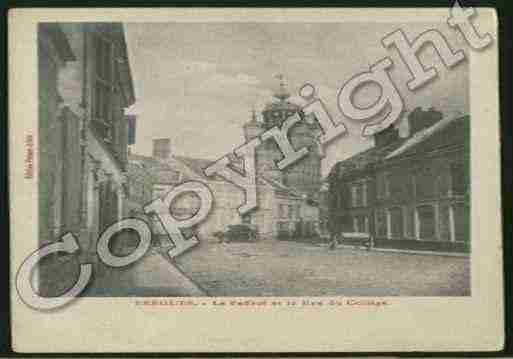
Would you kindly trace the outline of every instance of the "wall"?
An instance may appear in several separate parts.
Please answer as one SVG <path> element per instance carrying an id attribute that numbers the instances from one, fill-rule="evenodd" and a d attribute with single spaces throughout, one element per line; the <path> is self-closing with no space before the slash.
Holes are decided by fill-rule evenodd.
<path id="1" fill-rule="evenodd" d="M 151 174 L 143 165 L 129 162 L 127 167 L 128 189 L 129 193 L 128 198 L 129 216 L 140 216 L 143 212 L 143 206 L 151 201 L 152 197 L 152 189 L 153 183 Z"/>
<path id="2" fill-rule="evenodd" d="M 420 161 L 418 158 L 412 161 L 402 163 L 400 166 L 387 168 L 378 171 L 377 176 L 379 178 L 392 175 L 392 181 L 396 182 L 394 186 L 403 190 L 398 193 L 391 192 L 386 198 L 376 199 L 375 208 L 386 210 L 392 207 L 401 208 L 404 214 L 404 231 L 403 238 L 418 239 L 418 214 L 415 207 L 426 205 L 433 206 L 436 220 L 436 229 L 433 237 L 422 239 L 447 241 L 462 240 L 469 241 L 469 238 L 455 238 L 455 233 L 450 234 L 453 227 L 461 227 L 461 221 L 454 222 L 454 213 L 450 213 L 458 203 L 467 207 L 469 203 L 469 192 L 465 195 L 457 195 L 451 192 L 451 164 L 461 163 L 468 174 L 468 161 L 462 149 Z M 469 233 L 467 228 L 456 228 L 457 232 Z M 395 180 L 393 174 L 399 174 Z M 461 237 L 467 237 L 464 233 Z M 399 179 L 403 182 L 397 183 Z M 459 213 L 459 208 L 455 210 Z"/>
<path id="3" fill-rule="evenodd" d="M 63 47 L 71 44 L 57 43 L 48 28 L 57 26 L 62 30 L 60 25 L 40 24 L 38 34 L 38 101 L 39 130 L 38 137 L 39 167 L 38 179 L 39 187 L 39 239 L 41 243 L 56 240 L 66 231 L 78 232 L 80 228 L 81 214 L 80 206 L 82 193 L 81 173 L 81 153 L 80 140 L 81 118 L 75 113 L 71 109 L 76 102 L 74 97 L 80 98 L 80 92 L 67 91 L 67 87 L 72 81 L 65 75 L 68 70 L 76 65 L 76 59 L 68 58 L 64 61 L 61 54 Z M 60 41 L 66 41 L 66 33 Z"/>
<path id="4" fill-rule="evenodd" d="M 42 243 L 54 240 L 55 213 L 55 207 L 57 203 L 55 196 L 55 184 L 57 173 L 58 148 L 59 130 L 58 109 L 59 103 L 58 98 L 57 79 L 59 67 L 63 64 L 58 57 L 57 50 L 46 33 L 40 30 L 38 33 L 38 101 L 39 131 L 38 135 L 39 163 L 39 172 L 38 176 L 39 190 L 39 238 Z"/>

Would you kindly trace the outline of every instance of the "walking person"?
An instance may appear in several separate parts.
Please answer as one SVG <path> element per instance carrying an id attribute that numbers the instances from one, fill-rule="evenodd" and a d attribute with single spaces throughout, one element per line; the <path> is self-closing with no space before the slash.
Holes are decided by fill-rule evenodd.
<path id="1" fill-rule="evenodd" d="M 337 248 L 338 243 L 337 234 L 331 234 L 330 237 L 330 242 L 328 246 L 329 251 L 330 250 L 333 250 Z"/>

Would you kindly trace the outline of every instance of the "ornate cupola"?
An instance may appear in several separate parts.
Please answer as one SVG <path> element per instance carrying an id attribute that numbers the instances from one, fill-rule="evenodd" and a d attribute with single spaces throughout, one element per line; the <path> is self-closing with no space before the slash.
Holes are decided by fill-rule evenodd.
<path id="1" fill-rule="evenodd" d="M 280 74 L 276 76 L 280 81 L 279 88 L 273 96 L 277 101 L 272 102 L 267 104 L 263 112 L 262 112 L 264 119 L 264 127 L 268 129 L 275 126 L 279 126 L 289 117 L 300 111 L 300 106 L 297 105 L 288 101 L 290 94 L 287 90 L 283 75 Z"/>

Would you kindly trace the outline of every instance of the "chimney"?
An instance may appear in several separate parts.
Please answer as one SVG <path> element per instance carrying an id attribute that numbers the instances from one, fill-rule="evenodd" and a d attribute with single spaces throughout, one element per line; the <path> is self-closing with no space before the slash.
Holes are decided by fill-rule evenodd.
<path id="1" fill-rule="evenodd" d="M 170 158 L 171 156 L 171 142 L 170 138 L 162 138 L 160 139 L 153 139 L 153 157 L 157 159 L 166 160 Z"/>
<path id="2" fill-rule="evenodd" d="M 375 146 L 378 147 L 385 146 L 399 139 L 399 132 L 397 128 L 392 124 L 390 126 L 374 135 Z"/>
<path id="3" fill-rule="evenodd" d="M 401 116 L 400 120 L 397 122 L 396 126 L 398 133 L 399 138 L 404 139 L 409 137 L 410 133 L 410 123 L 408 117 L 409 116 Z"/>
<path id="4" fill-rule="evenodd" d="M 432 107 L 425 111 L 420 107 L 416 107 L 408 116 L 407 118 L 409 130 L 408 136 L 411 136 L 420 131 L 430 127 L 437 123 L 443 118 L 443 114 Z"/>

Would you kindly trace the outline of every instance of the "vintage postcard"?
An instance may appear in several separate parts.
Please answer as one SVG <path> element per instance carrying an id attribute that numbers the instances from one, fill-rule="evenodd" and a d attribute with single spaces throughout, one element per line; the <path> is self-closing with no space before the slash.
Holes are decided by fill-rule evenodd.
<path id="1" fill-rule="evenodd" d="M 203 9 L 14 9 L 9 14 L 11 281 L 13 350 L 20 352 L 157 352 L 500 351 L 504 341 L 500 188 L 497 19 L 493 9 L 465 7 L 456 3 L 443 9 Z"/>

